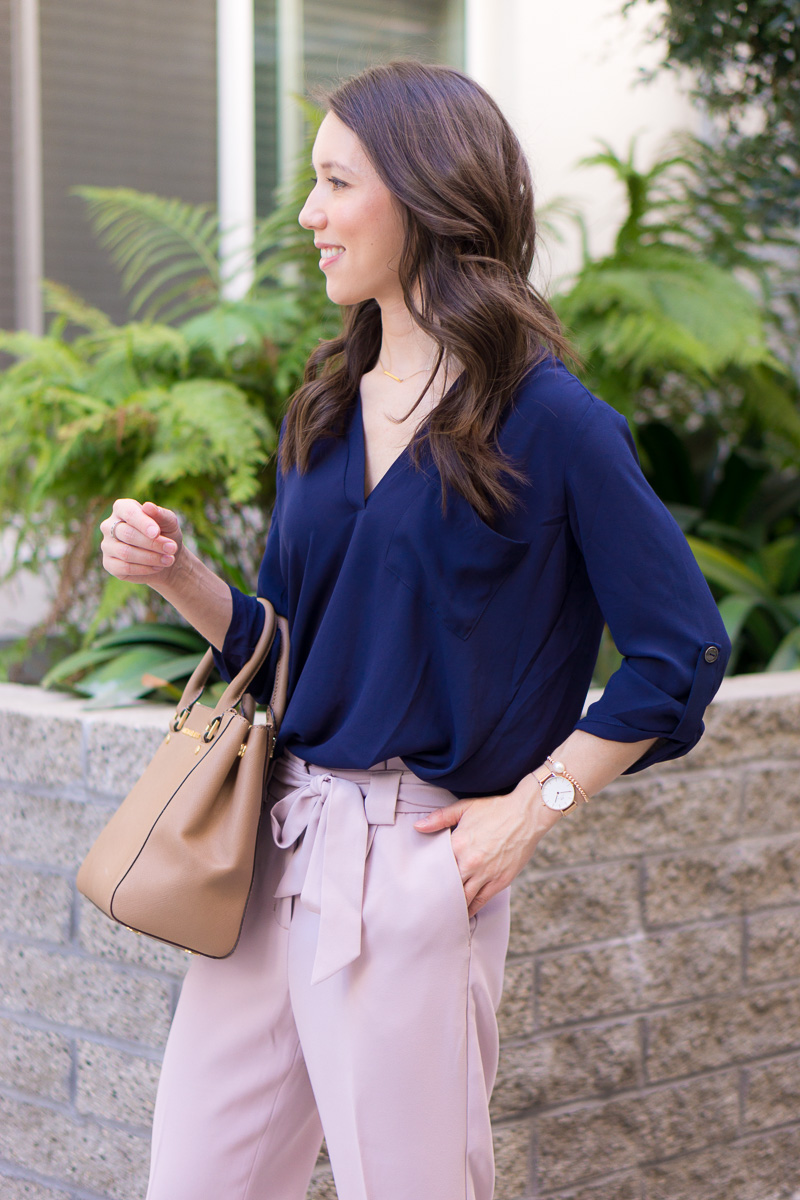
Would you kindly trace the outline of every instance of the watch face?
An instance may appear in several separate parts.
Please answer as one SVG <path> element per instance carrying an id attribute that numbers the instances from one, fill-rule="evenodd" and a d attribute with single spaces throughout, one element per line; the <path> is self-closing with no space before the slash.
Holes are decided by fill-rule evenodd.
<path id="1" fill-rule="evenodd" d="M 543 800 L 548 807 L 557 811 L 563 811 L 571 806 L 574 799 L 575 790 L 571 782 L 563 777 L 550 775 L 541 786 Z"/>

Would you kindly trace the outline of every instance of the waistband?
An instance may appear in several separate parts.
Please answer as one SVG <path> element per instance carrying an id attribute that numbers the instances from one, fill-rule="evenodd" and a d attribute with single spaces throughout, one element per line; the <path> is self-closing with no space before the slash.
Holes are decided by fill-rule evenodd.
<path id="1" fill-rule="evenodd" d="M 283 795 L 271 806 L 270 815 L 274 839 L 279 848 L 295 848 L 274 895 L 278 899 L 297 896 L 307 910 L 320 914 L 319 932 L 311 983 L 320 982 L 360 956 L 365 866 L 377 825 L 394 825 L 396 813 L 421 813 L 453 803 L 456 798 L 449 790 L 420 779 L 397 758 L 386 759 L 367 769 L 332 769 L 305 762 L 286 748 L 273 765 L 270 786 L 277 783 Z"/>

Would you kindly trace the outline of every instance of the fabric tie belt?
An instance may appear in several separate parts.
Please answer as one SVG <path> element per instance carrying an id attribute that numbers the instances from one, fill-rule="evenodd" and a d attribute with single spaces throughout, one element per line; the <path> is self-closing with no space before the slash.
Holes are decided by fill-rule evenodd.
<path id="1" fill-rule="evenodd" d="M 378 825 L 393 825 L 396 812 L 425 813 L 456 800 L 447 790 L 419 779 L 397 759 L 390 759 L 367 770 L 326 769 L 303 761 L 286 749 L 274 765 L 271 781 L 292 787 L 270 809 L 274 842 L 283 849 L 296 846 L 275 892 L 275 899 L 297 896 L 306 909 L 319 915 L 319 929 L 311 983 L 321 982 L 359 957 L 361 951 L 362 909 L 366 861 Z M 401 769 L 389 769 L 390 762 Z"/>

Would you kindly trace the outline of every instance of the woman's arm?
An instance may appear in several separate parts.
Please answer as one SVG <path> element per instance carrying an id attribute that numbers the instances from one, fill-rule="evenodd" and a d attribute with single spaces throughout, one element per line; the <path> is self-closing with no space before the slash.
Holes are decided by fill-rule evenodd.
<path id="1" fill-rule="evenodd" d="M 656 738 L 635 742 L 617 742 L 598 737 L 577 728 L 557 747 L 552 751 L 550 757 L 563 763 L 567 771 L 575 777 L 590 797 L 603 789 L 642 757 L 656 742 Z"/>
<path id="2" fill-rule="evenodd" d="M 532 856 L 540 840 L 565 815 L 550 809 L 544 804 L 538 782 L 533 774 L 527 774 L 509 794 L 461 801 L 433 812 L 414 825 L 421 832 L 430 833 L 454 826 L 452 834 L 453 848 L 462 877 L 469 914 L 473 915 L 498 892 L 509 885 Z M 568 772 L 576 778 L 588 795 L 592 796 L 615 779 L 650 749 L 656 739 L 623 743 L 606 740 L 576 729 L 552 752 L 551 757 L 563 762 Z"/>

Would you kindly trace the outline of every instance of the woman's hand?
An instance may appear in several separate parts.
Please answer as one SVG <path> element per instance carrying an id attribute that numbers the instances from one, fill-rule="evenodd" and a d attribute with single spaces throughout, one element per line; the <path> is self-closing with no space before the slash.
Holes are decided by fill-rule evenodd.
<path id="1" fill-rule="evenodd" d="M 112 514 L 101 523 L 100 528 L 103 534 L 101 545 L 104 569 L 117 578 L 131 582 L 161 585 L 167 581 L 183 549 L 183 543 L 178 519 L 174 513 L 149 501 L 143 504 L 133 499 L 119 499 L 114 502 Z"/>
<path id="2" fill-rule="evenodd" d="M 494 896 L 510 884 L 532 855 L 539 841 L 562 816 L 544 806 L 537 783 L 531 776 L 527 776 L 508 794 L 462 801 L 434 811 L 414 825 L 423 833 L 434 832 L 454 826 L 451 835 L 453 851 L 462 877 L 469 915 L 473 916 Z"/>

